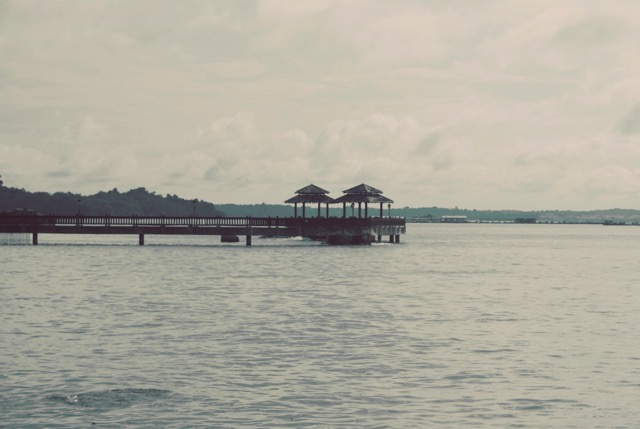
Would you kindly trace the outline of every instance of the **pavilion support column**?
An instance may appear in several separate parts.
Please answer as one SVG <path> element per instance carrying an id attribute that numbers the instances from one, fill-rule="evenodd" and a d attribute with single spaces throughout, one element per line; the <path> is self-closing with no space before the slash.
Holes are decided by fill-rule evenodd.
<path id="1" fill-rule="evenodd" d="M 346 202 L 343 202 L 343 218 L 346 218 Z"/>
<path id="2" fill-rule="evenodd" d="M 34 245 L 38 245 L 38 234 L 39 233 L 35 232 L 33 233 L 32 234 L 32 244 Z"/>
<path id="3" fill-rule="evenodd" d="M 326 218 L 329 218 L 329 203 L 326 203 Z"/>
<path id="4" fill-rule="evenodd" d="M 297 203 L 294 203 L 294 218 L 297 218 Z"/>
<path id="5" fill-rule="evenodd" d="M 250 226 L 248 226 L 246 232 L 246 246 L 251 246 L 252 244 L 252 227 Z"/>
<path id="6" fill-rule="evenodd" d="M 365 202 L 365 218 L 368 218 L 368 202 Z"/>
<path id="7" fill-rule="evenodd" d="M 142 246 L 144 245 L 144 234 L 139 234 L 139 245 Z"/>
<path id="8" fill-rule="evenodd" d="M 358 218 L 361 218 L 362 217 L 361 212 L 361 208 L 362 204 L 360 201 L 358 204 Z"/>
<path id="9" fill-rule="evenodd" d="M 383 218 L 383 204 L 384 203 L 380 202 L 380 218 Z"/>
<path id="10" fill-rule="evenodd" d="M 320 218 L 321 216 L 321 204 L 322 203 L 318 202 L 317 213 L 317 217 Z"/>
<path id="11" fill-rule="evenodd" d="M 302 217 L 303 219 L 306 218 L 306 204 L 304 201 L 302 204 Z"/>

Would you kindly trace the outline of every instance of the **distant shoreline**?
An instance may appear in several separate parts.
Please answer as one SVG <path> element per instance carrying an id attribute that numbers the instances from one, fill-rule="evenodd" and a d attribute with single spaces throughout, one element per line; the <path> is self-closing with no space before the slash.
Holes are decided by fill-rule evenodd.
<path id="1" fill-rule="evenodd" d="M 617 223 L 609 224 L 605 222 L 586 222 L 588 221 L 580 222 L 581 221 L 569 222 L 564 221 L 552 222 L 548 221 L 540 222 L 521 223 L 510 220 L 481 221 L 475 220 L 469 220 L 465 222 L 451 223 L 443 222 L 438 220 L 430 221 L 426 221 L 422 219 L 406 218 L 406 223 L 417 224 L 443 224 L 447 225 L 458 224 L 490 224 L 497 225 L 495 224 L 515 225 L 582 225 L 615 226 L 640 226 L 640 222 L 626 223 Z"/>
<path id="2" fill-rule="evenodd" d="M 293 207 L 285 204 L 268 204 L 264 203 L 252 204 L 217 204 L 201 200 L 184 199 L 176 195 L 161 196 L 142 187 L 121 193 L 116 189 L 87 196 L 66 192 L 58 192 L 51 194 L 44 192 L 30 192 L 23 189 L 11 188 L 0 185 L 0 212 L 12 211 L 17 209 L 32 210 L 41 213 L 100 215 L 110 214 L 115 215 L 161 215 L 189 216 L 194 214 L 202 216 L 217 216 L 292 217 L 294 212 Z M 466 217 L 470 222 L 485 223 L 514 223 L 518 218 L 535 219 L 535 223 L 560 224 L 602 224 L 606 221 L 616 224 L 640 224 L 640 210 L 619 208 L 587 211 L 563 210 L 486 210 L 434 207 L 393 207 L 389 210 L 384 210 L 384 216 L 398 216 L 407 218 L 407 222 L 438 222 L 443 216 L 456 217 Z M 333 206 L 329 211 L 329 216 L 342 217 L 342 207 Z"/>

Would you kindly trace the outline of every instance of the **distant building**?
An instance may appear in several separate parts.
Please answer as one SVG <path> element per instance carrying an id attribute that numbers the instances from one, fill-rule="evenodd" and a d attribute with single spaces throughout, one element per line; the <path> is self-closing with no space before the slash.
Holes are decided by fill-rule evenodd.
<path id="1" fill-rule="evenodd" d="M 514 223 L 527 224 L 534 224 L 538 221 L 537 220 L 536 218 L 516 218 L 514 221 Z"/>
<path id="2" fill-rule="evenodd" d="M 444 223 L 467 223 L 468 221 L 467 216 L 462 216 L 446 215 L 441 217 L 441 222 Z"/>

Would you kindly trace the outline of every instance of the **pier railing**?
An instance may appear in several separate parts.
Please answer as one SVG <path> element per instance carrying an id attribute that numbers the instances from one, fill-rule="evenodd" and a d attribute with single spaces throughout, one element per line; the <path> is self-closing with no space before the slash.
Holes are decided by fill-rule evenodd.
<path id="1" fill-rule="evenodd" d="M 321 218 L 238 217 L 196 217 L 188 216 L 184 217 L 162 216 L 120 216 L 48 215 L 0 215 L 0 225 L 65 226 L 77 225 L 84 226 L 179 226 L 202 227 L 241 227 L 286 228 L 323 225 L 324 226 L 396 226 L 405 224 L 405 218 L 343 218 L 337 217 Z"/>
<path id="2" fill-rule="evenodd" d="M 138 234 L 140 244 L 144 244 L 144 234 L 169 235 L 222 235 L 245 235 L 247 245 L 251 245 L 251 236 L 255 234 L 267 236 L 294 236 L 299 235 L 316 239 L 329 236 L 333 241 L 348 242 L 370 241 L 375 234 L 380 241 L 382 235 L 388 235 L 399 243 L 399 234 L 405 233 L 405 218 L 344 218 L 334 217 L 326 218 L 318 217 L 304 218 L 254 217 L 198 217 L 188 216 L 184 217 L 162 216 L 103 216 L 12 214 L 0 214 L 0 233 L 32 233 L 33 245 L 38 243 L 38 234 Z"/>

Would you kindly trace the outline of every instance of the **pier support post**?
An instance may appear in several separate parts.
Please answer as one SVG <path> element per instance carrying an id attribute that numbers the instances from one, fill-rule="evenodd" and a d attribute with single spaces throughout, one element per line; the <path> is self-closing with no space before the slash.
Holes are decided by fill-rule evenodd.
<path id="1" fill-rule="evenodd" d="M 139 234 L 139 244 L 140 246 L 144 245 L 144 234 Z"/>
<path id="2" fill-rule="evenodd" d="M 379 242 L 379 244 L 382 240 L 382 235 L 378 234 L 377 237 L 377 242 Z"/>
<path id="3" fill-rule="evenodd" d="M 249 227 L 247 227 L 246 236 L 246 246 L 251 246 L 252 244 L 252 229 L 249 225 Z"/>
<path id="4" fill-rule="evenodd" d="M 394 235 L 390 235 L 389 238 L 389 243 L 394 243 Z"/>
<path id="5" fill-rule="evenodd" d="M 32 244 L 34 245 L 38 245 L 38 233 L 34 233 L 36 232 L 32 233 Z"/>
<path id="6" fill-rule="evenodd" d="M 398 244 L 400 243 L 400 236 L 401 235 L 397 234 L 395 236 L 395 243 Z"/>

